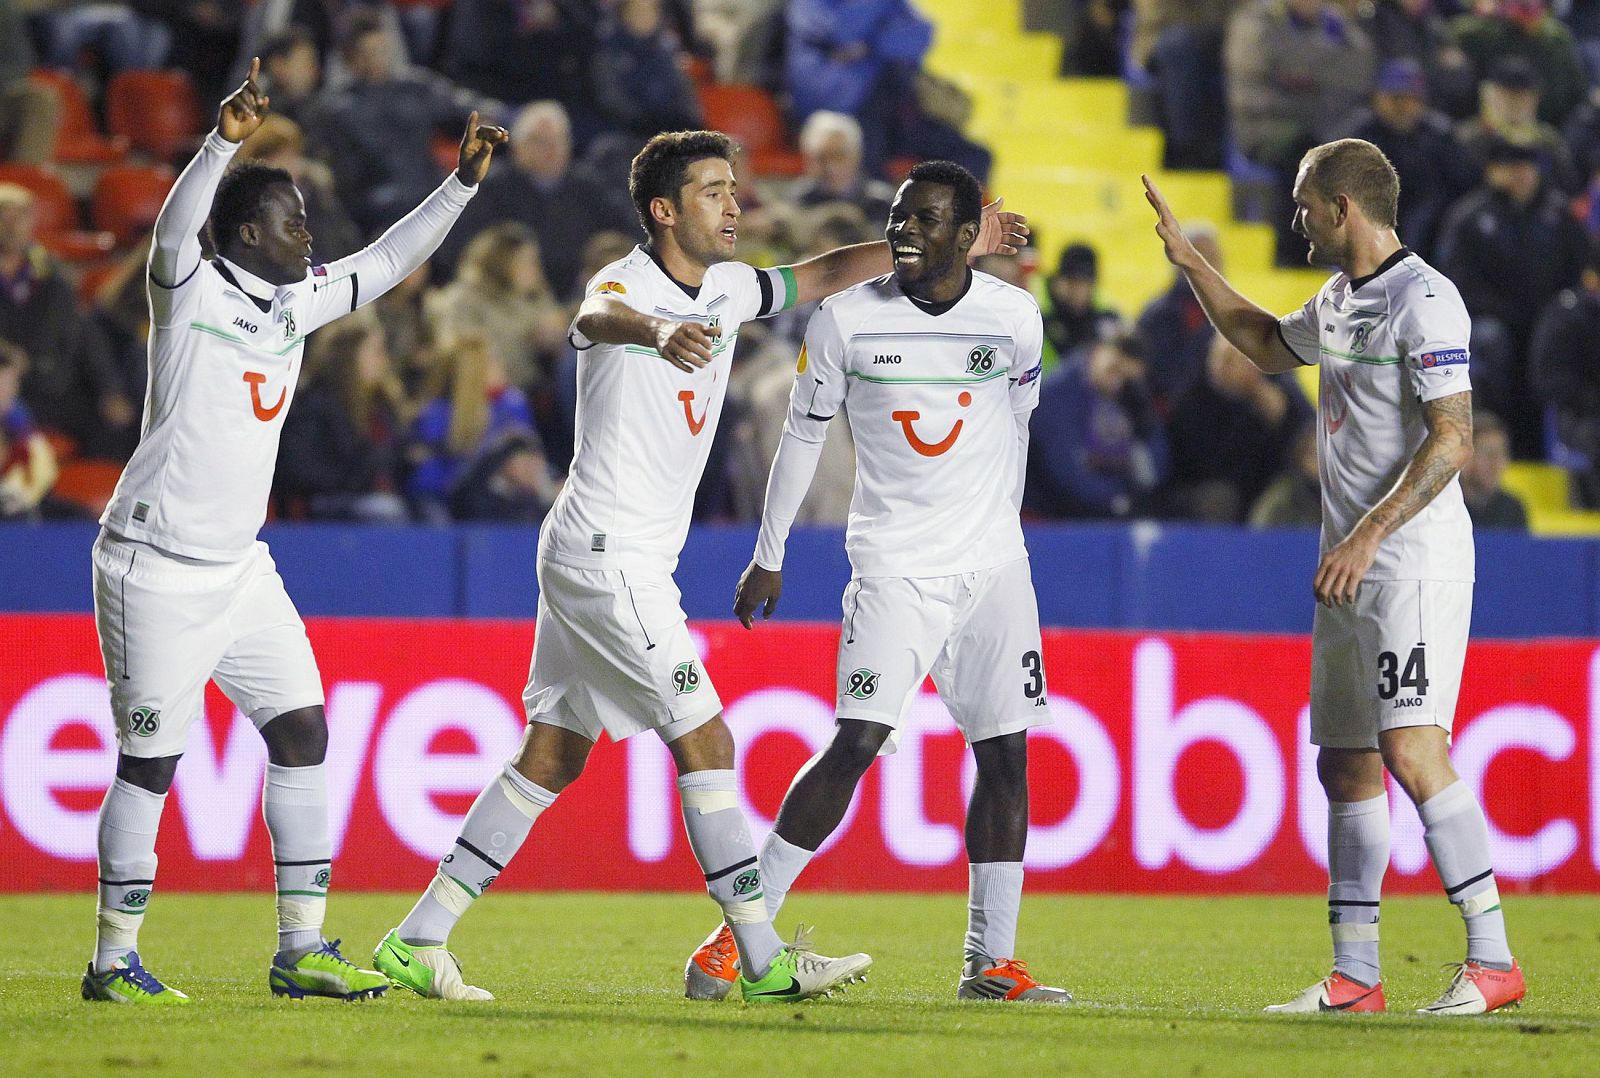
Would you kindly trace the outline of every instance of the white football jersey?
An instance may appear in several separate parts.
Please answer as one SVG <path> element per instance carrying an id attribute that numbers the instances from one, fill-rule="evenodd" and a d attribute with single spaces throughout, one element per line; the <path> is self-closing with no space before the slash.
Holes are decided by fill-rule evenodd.
<path id="1" fill-rule="evenodd" d="M 1026 556 L 1017 500 L 1027 419 L 1038 399 L 1043 320 L 1032 295 L 982 272 L 972 272 L 968 289 L 954 304 L 930 309 L 906 297 L 892 274 L 860 284 L 826 300 L 809 323 L 791 400 L 788 428 L 811 442 L 822 438 L 821 427 L 843 407 L 856 448 L 857 474 L 845 545 L 856 576 L 932 577 L 988 569 Z"/>
<path id="2" fill-rule="evenodd" d="M 183 277 L 169 284 L 152 273 L 147 280 L 152 324 L 148 348 L 149 378 L 140 440 L 99 523 L 115 533 L 185 557 L 226 563 L 250 555 L 265 517 L 283 422 L 294 396 L 307 334 L 385 293 L 431 254 L 475 191 L 451 175 L 427 200 L 372 245 L 340 261 L 312 268 L 300 282 L 277 287 L 222 259 L 202 260 L 196 234 L 209 211 L 218 182 L 236 147 L 213 132 L 172 190 L 157 222 L 157 246 L 168 236 Z"/>
<path id="3" fill-rule="evenodd" d="M 690 373 L 670 365 L 653 348 L 592 342 L 573 329 L 570 339 L 579 352 L 574 454 L 566 483 L 541 527 L 540 556 L 577 568 L 674 570 L 687 533 L 695 496 L 719 422 L 740 325 L 750 319 L 768 316 L 793 305 L 796 285 L 789 269 L 759 270 L 738 261 L 713 264 L 696 290 L 676 282 L 643 246 L 594 275 L 584 295 L 609 294 L 643 313 L 678 321 L 692 321 L 720 328 L 711 363 Z"/>
<path id="4" fill-rule="evenodd" d="M 1318 452 L 1322 499 L 1321 547 L 1324 552 L 1347 537 L 1361 518 L 1391 492 L 1427 435 L 1423 403 L 1470 390 L 1469 359 L 1470 317 L 1453 283 L 1404 247 L 1373 275 L 1353 281 L 1341 272 L 1328 280 L 1303 308 L 1280 319 L 1282 339 L 1303 363 L 1321 363 Z M 1431 503 L 1384 541 L 1366 579 L 1473 581 L 1475 569 L 1471 524 L 1455 477 Z"/>

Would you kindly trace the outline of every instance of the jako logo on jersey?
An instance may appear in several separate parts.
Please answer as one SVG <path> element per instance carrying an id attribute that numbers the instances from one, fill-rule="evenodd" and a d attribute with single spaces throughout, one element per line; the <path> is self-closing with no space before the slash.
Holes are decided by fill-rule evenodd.
<path id="1" fill-rule="evenodd" d="M 678 398 L 682 403 L 687 424 L 692 436 L 698 436 L 703 429 L 709 409 L 709 401 L 698 420 L 693 413 L 692 406 L 695 396 L 694 390 L 683 390 L 678 393 Z"/>
<path id="2" fill-rule="evenodd" d="M 602 283 L 596 287 L 596 293 L 614 293 L 620 295 L 625 295 L 627 290 L 623 284 L 616 281 L 608 281 Z"/>
<path id="3" fill-rule="evenodd" d="M 994 366 L 996 350 L 993 346 L 977 346 L 970 352 L 967 361 L 967 374 L 987 374 L 991 372 Z"/>
<path id="4" fill-rule="evenodd" d="M 859 668 L 851 673 L 847 681 L 846 690 L 847 695 L 860 700 L 868 699 L 875 694 L 880 676 L 879 673 L 865 668 Z"/>
<path id="5" fill-rule="evenodd" d="M 899 355 L 889 355 L 875 354 L 873 361 L 874 364 L 900 364 L 903 358 Z"/>
<path id="6" fill-rule="evenodd" d="M 677 664 L 673 671 L 672 678 L 675 695 L 684 695 L 696 691 L 700 683 L 700 677 L 694 661 Z"/>
<path id="7" fill-rule="evenodd" d="M 266 383 L 266 375 L 258 372 L 248 371 L 243 374 L 243 380 L 250 385 L 252 404 L 255 417 L 262 422 L 268 422 L 275 418 L 284 405 L 286 398 L 286 388 L 281 388 L 278 401 L 269 408 L 264 405 L 261 398 L 260 387 Z"/>
<path id="8" fill-rule="evenodd" d="M 1469 363 L 1469 352 L 1465 349 L 1452 349 L 1433 352 L 1423 353 L 1420 358 L 1421 367 L 1426 368 Z"/>
<path id="9" fill-rule="evenodd" d="M 144 706 L 134 708 L 129 714 L 128 721 L 129 729 L 135 734 L 142 737 L 148 737 L 154 735 L 160 728 L 160 711 Z"/>
<path id="10" fill-rule="evenodd" d="M 1325 376 L 1323 382 L 1323 397 L 1325 401 L 1325 418 L 1327 433 L 1331 435 L 1337 433 L 1348 417 L 1349 409 L 1349 395 L 1353 389 L 1351 374 L 1347 371 L 1340 374 L 1339 379 L 1344 385 L 1345 393 L 1344 408 L 1335 415 L 1333 401 L 1333 381 Z"/>
<path id="11" fill-rule="evenodd" d="M 258 326 L 252 323 L 248 322 L 242 317 L 235 317 L 233 324 L 235 327 L 243 329 L 252 334 L 258 332 Z"/>
<path id="12" fill-rule="evenodd" d="M 1373 327 L 1372 323 L 1363 323 L 1357 326 L 1353 334 L 1351 348 L 1356 355 L 1364 352 L 1368 346 Z"/>
<path id="13" fill-rule="evenodd" d="M 948 433 L 941 439 L 932 443 L 922 440 L 916 433 L 912 424 L 920 418 L 920 412 L 915 410 L 904 410 L 891 413 L 891 419 L 901 424 L 907 441 L 918 454 L 929 457 L 936 457 L 948 451 L 955 443 L 963 426 L 963 420 L 958 419 Z M 964 408 L 970 406 L 973 398 L 969 392 L 963 390 L 958 398 L 959 405 Z"/>

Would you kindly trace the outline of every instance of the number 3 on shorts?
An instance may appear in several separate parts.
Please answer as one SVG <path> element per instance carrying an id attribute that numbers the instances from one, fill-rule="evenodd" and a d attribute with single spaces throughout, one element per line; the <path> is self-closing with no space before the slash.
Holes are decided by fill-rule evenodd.
<path id="1" fill-rule="evenodd" d="M 1381 700 L 1390 700 L 1396 697 L 1400 688 L 1413 688 L 1418 697 L 1426 695 L 1428 683 L 1426 672 L 1425 647 L 1420 644 L 1412 649 L 1403 670 L 1400 672 L 1398 655 L 1391 651 L 1382 651 L 1378 657 L 1379 681 L 1377 688 Z"/>

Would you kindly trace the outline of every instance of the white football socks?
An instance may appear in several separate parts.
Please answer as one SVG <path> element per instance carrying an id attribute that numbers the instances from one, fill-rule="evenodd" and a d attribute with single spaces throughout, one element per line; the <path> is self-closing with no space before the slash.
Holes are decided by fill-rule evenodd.
<path id="1" fill-rule="evenodd" d="M 1382 884 L 1390 856 L 1390 820 L 1387 794 L 1356 802 L 1329 802 L 1328 825 L 1328 857 L 1329 873 L 1328 908 L 1334 955 L 1334 970 L 1368 987 L 1380 982 L 1379 931 L 1379 908 Z"/>
<path id="2" fill-rule="evenodd" d="M 762 846 L 759 858 L 768 919 L 775 919 L 795 881 L 816 853 L 788 842 L 774 831 L 767 838 Z"/>
<path id="3" fill-rule="evenodd" d="M 1425 829 L 1425 840 L 1448 898 L 1460 908 L 1467 929 L 1467 960 L 1499 969 L 1511 969 L 1512 963 L 1500 901 L 1489 852 L 1487 824 L 1482 809 L 1466 784 L 1459 780 L 1416 807 Z"/>
<path id="4" fill-rule="evenodd" d="M 1024 880 L 1023 862 L 990 862 L 969 864 L 969 923 L 964 945 L 964 960 L 969 963 L 1015 958 L 1017 928 Z"/>
<path id="5" fill-rule="evenodd" d="M 735 772 L 721 769 L 683 773 L 678 780 L 683 816 L 690 845 L 705 875 L 709 894 L 719 905 L 737 943 L 745 978 L 754 981 L 765 975 L 783 945 L 772 926 L 762 888 L 762 871 L 745 818 L 738 804 Z"/>
<path id="6" fill-rule="evenodd" d="M 156 839 L 166 795 L 154 793 L 117 778 L 113 781 L 101 805 L 98 832 L 98 863 L 99 881 L 94 970 L 104 972 L 137 948 L 137 935 L 152 893 L 157 864 Z"/>
<path id="7" fill-rule="evenodd" d="M 538 816 L 555 802 L 558 794 L 534 783 L 509 764 L 485 787 L 468 812 L 457 841 L 440 863 L 434 878 L 397 930 L 402 940 L 413 945 L 443 945 L 457 922 L 469 907 L 491 885 L 520 848 Z"/>
<path id="8" fill-rule="evenodd" d="M 267 763 L 262 809 L 272 846 L 277 894 L 278 948 L 290 965 L 320 944 L 331 873 L 331 843 L 328 820 L 328 806 L 324 765 L 289 767 Z"/>

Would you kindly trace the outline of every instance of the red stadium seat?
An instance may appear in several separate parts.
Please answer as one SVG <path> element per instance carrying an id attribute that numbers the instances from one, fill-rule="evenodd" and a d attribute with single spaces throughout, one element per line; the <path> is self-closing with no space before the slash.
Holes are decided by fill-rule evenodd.
<path id="1" fill-rule="evenodd" d="M 95 225 L 112 233 L 119 244 L 126 245 L 136 240 L 153 225 L 168 192 L 175 181 L 175 173 L 167 166 L 140 166 L 124 165 L 110 167 L 103 172 L 94 190 L 91 209 Z"/>
<path id="2" fill-rule="evenodd" d="M 112 134 L 125 136 L 133 147 L 162 161 L 168 161 L 202 134 L 202 119 L 196 92 L 188 74 L 178 70 L 123 71 L 112 78 L 106 93 L 107 125 Z"/>
<path id="3" fill-rule="evenodd" d="M 0 164 L 0 182 L 11 183 L 26 188 L 35 195 L 37 210 L 36 234 L 40 243 L 57 256 L 70 261 L 81 261 L 99 258 L 114 247 L 114 239 L 109 233 L 84 231 L 80 227 L 78 208 L 64 181 L 49 167 L 17 164 Z"/>
<path id="4" fill-rule="evenodd" d="M 114 461 L 82 459 L 64 461 L 60 466 L 60 473 L 51 493 L 56 497 L 84 508 L 96 517 L 103 512 L 112 495 L 123 468 L 122 464 Z"/>
<path id="5" fill-rule="evenodd" d="M 51 68 L 34 68 L 29 75 L 30 81 L 50 87 L 58 94 L 62 107 L 53 160 L 65 164 L 108 164 L 122 161 L 128 154 L 128 140 L 124 138 L 107 139 L 100 131 L 81 87 L 71 73 Z"/>
<path id="6" fill-rule="evenodd" d="M 735 138 L 741 145 L 754 172 L 759 175 L 798 176 L 804 171 L 804 157 L 789 146 L 781 114 L 773 98 L 759 87 L 739 84 L 701 85 L 697 90 L 708 128 L 721 131 Z"/>

